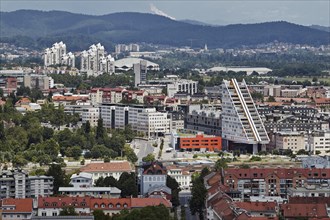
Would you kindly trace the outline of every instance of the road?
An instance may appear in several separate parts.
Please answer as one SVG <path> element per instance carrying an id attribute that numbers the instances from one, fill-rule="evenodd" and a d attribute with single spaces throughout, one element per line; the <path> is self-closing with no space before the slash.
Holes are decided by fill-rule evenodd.
<path id="1" fill-rule="evenodd" d="M 181 191 L 179 194 L 179 196 L 180 204 L 185 207 L 186 220 L 197 220 L 199 219 L 197 215 L 192 215 L 192 213 L 190 211 L 189 205 L 189 201 L 191 197 L 191 195 L 190 191 Z"/>
<path id="2" fill-rule="evenodd" d="M 152 146 L 152 142 L 150 141 L 139 139 L 134 139 L 131 144 L 131 146 L 136 154 L 138 158 L 138 161 L 142 161 L 142 158 L 146 156 L 151 153 L 154 153 L 154 147 Z"/>

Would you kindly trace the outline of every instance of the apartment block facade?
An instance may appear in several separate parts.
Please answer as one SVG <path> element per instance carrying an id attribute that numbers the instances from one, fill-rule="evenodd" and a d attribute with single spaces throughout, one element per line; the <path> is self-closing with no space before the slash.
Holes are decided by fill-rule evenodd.
<path id="1" fill-rule="evenodd" d="M 311 169 L 307 168 L 266 168 L 244 169 L 229 168 L 222 171 L 223 183 L 225 186 L 229 187 L 230 191 L 236 191 L 241 199 L 247 199 L 251 196 L 280 196 L 283 198 L 287 198 L 288 194 L 288 189 L 292 188 L 312 186 L 330 185 L 330 169 L 323 169 L 315 168 Z"/>
<path id="2" fill-rule="evenodd" d="M 19 170 L 3 170 L 0 174 L 0 198 L 35 198 L 39 196 L 48 196 L 53 194 L 53 177 L 43 176 L 29 176 L 25 171 Z"/>

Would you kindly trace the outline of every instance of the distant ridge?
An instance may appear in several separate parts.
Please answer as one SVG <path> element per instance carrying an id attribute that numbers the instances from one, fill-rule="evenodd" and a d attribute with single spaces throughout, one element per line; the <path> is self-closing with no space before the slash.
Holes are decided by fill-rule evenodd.
<path id="1" fill-rule="evenodd" d="M 298 44 L 305 44 L 314 45 L 329 44 L 330 37 L 328 32 L 323 31 L 304 26 L 281 21 L 252 24 L 239 24 L 223 26 L 211 26 L 173 20 L 165 17 L 152 14 L 129 12 L 115 13 L 106 15 L 96 16 L 59 11 L 18 10 L 11 12 L 0 12 L 0 40 L 3 42 L 9 42 L 37 48 L 49 47 L 54 41 L 64 40 L 71 51 L 86 49 L 92 43 L 100 42 L 107 47 L 113 47 L 114 43 L 142 42 L 178 46 L 190 46 L 192 41 L 193 47 L 203 48 L 206 42 L 209 48 L 228 48 L 239 47 L 243 45 L 255 45 L 277 41 Z"/>

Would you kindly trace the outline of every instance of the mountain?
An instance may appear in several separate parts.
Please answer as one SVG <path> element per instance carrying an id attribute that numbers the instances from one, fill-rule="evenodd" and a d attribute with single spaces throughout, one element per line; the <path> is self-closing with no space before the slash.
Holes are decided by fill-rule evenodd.
<path id="1" fill-rule="evenodd" d="M 308 26 L 311 28 L 323 31 L 330 32 L 330 25 L 329 27 L 317 25 L 310 25 L 312 26 Z"/>
<path id="2" fill-rule="evenodd" d="M 54 11 L 18 10 L 13 12 L 0 12 L 0 40 L 3 42 L 9 42 L 37 48 L 42 48 L 51 46 L 54 42 L 62 40 L 66 43 L 69 50 L 78 50 L 87 49 L 90 44 L 100 42 L 107 48 L 112 47 L 114 43 L 142 42 L 176 46 L 188 46 L 192 41 L 194 47 L 203 47 L 205 43 L 211 48 L 220 48 L 238 47 L 244 45 L 254 45 L 276 41 L 298 44 L 307 44 L 314 45 L 329 44 L 329 33 L 311 28 L 282 21 L 253 24 L 239 24 L 223 26 L 210 26 L 191 24 L 185 22 L 173 20 L 159 15 L 130 12 L 117 13 L 98 16 L 70 13 L 71 12 Z"/>
<path id="3" fill-rule="evenodd" d="M 187 19 L 182 19 L 184 20 L 179 20 L 182 22 L 194 25 L 210 26 L 220 26 L 218 25 L 214 25 L 199 21 L 195 20 Z"/>

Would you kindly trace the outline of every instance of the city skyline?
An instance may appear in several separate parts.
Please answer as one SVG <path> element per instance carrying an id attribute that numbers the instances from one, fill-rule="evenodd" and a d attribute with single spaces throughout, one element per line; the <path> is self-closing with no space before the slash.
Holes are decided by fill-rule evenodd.
<path id="1" fill-rule="evenodd" d="M 78 5 L 76 0 L 67 1 L 63 4 L 64 1 L 37 1 L 33 0 L 21 1 L 20 0 L 14 1 L 3 0 L 1 3 L 1 11 L 13 11 L 23 9 L 29 9 L 49 11 L 53 10 L 70 11 L 68 12 L 96 15 L 100 15 L 127 11 L 131 12 L 154 13 L 166 16 L 178 20 L 190 19 L 215 25 L 223 25 L 239 23 L 257 23 L 271 21 L 279 21 L 281 20 L 303 25 L 315 25 L 330 26 L 330 2 L 321 0 L 313 1 L 285 1 L 287 0 L 274 1 L 203 1 L 203 3 L 196 1 L 107 1 L 80 1 Z"/>

